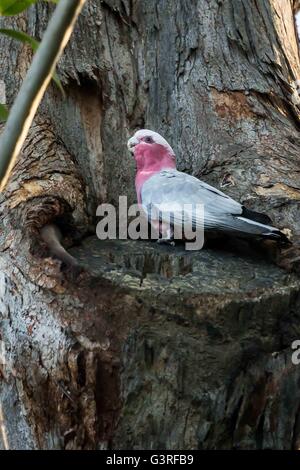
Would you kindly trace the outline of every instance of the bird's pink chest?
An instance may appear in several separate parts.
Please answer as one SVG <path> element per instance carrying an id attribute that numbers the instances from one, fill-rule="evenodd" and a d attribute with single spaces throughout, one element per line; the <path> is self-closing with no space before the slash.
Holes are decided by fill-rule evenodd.
<path id="1" fill-rule="evenodd" d="M 137 170 L 135 182 L 138 203 L 141 203 L 141 191 L 144 183 L 155 174 L 159 172 L 163 169 L 172 169 L 176 168 L 175 160 L 172 155 L 168 152 L 160 145 L 150 147 L 142 143 L 137 145 L 134 156 L 137 164 Z"/>

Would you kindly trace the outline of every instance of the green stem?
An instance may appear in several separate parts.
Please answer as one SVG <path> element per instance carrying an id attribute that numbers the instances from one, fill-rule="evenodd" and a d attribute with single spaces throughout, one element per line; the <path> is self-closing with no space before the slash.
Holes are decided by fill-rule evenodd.
<path id="1" fill-rule="evenodd" d="M 45 33 L 42 41 L 34 57 L 28 72 L 10 112 L 5 128 L 0 138 L 0 191 L 4 189 L 11 171 L 13 167 L 27 135 L 35 114 L 53 74 L 56 65 L 72 33 L 75 22 L 86 0 L 60 0 L 50 21 Z"/>

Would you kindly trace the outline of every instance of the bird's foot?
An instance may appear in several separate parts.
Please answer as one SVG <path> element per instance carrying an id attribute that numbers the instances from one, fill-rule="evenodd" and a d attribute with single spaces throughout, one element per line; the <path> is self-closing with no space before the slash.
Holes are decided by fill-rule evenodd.
<path id="1" fill-rule="evenodd" d="M 174 240 L 172 239 L 165 238 L 161 238 L 157 240 L 157 243 L 160 244 L 165 244 L 170 246 L 175 247 L 175 245 L 176 245 Z"/>

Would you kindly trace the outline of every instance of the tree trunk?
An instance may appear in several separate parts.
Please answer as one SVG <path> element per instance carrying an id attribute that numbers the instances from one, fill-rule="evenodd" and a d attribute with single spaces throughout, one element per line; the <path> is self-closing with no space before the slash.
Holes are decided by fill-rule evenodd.
<path id="1" fill-rule="evenodd" d="M 88 0 L 58 69 L 66 91 L 66 100 L 51 84 L 4 195 L 1 196 L 1 280 L 0 287 L 1 337 L 5 350 L 0 381 L 0 434 L 3 447 L 23 449 L 148 448 L 154 449 L 259 448 L 285 449 L 300 448 L 300 366 L 293 365 L 291 343 L 300 338 L 300 279 L 258 256 L 239 255 L 231 251 L 204 249 L 196 254 L 140 241 L 98 241 L 89 229 L 94 226 L 96 205 L 106 201 L 117 204 L 119 195 L 129 195 L 129 203 L 134 201 L 134 164 L 125 144 L 136 128 L 149 127 L 164 135 L 176 152 L 179 169 L 198 176 L 253 209 L 267 213 L 296 240 L 300 232 L 299 103 L 295 82 L 300 76 L 299 55 L 291 0 L 180 0 L 104 0 Z M 0 36 L 0 92 L 11 104 L 32 57 L 29 48 Z M 81 272 L 52 257 L 39 235 L 40 228 L 54 222 L 61 227 L 66 245 L 84 268 Z M 23 15 L 1 21 L 1 25 L 16 27 L 39 38 L 45 29 L 52 7 L 43 2 Z"/>

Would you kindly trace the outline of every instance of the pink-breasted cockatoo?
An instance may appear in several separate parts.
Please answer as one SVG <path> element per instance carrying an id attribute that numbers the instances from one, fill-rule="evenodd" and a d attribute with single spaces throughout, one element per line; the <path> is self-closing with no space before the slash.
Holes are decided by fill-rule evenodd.
<path id="1" fill-rule="evenodd" d="M 198 222 L 202 225 L 205 233 L 225 233 L 236 236 L 261 238 L 277 240 L 284 243 L 288 242 L 287 237 L 278 229 L 270 225 L 272 223 L 269 217 L 246 208 L 241 204 L 217 189 L 191 175 L 181 172 L 176 169 L 175 153 L 166 140 L 159 134 L 151 130 L 143 129 L 138 131 L 128 141 L 128 149 L 133 153 L 136 163 L 136 174 L 135 183 L 138 202 L 143 208 L 147 215 L 163 205 L 176 205 L 183 208 L 181 213 L 173 215 L 173 223 L 180 222 L 187 217 L 197 227 Z M 164 214 L 160 212 L 160 234 L 163 240 L 171 242 L 173 234 L 169 231 L 164 234 Z M 198 220 L 191 208 L 199 203 L 204 207 L 203 220 Z M 153 223 L 153 214 L 150 222 Z"/>

